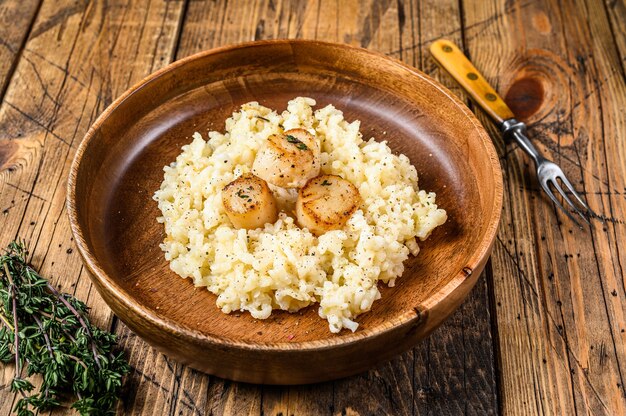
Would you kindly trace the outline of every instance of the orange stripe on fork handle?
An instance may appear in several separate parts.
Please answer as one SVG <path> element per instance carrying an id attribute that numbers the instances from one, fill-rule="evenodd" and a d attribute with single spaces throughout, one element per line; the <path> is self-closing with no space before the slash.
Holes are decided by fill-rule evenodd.
<path id="1" fill-rule="evenodd" d="M 500 124 L 505 120 L 513 118 L 514 114 L 494 89 L 489 84 L 462 52 L 454 43 L 448 40 L 442 39 L 431 44 L 430 51 L 436 60 L 460 85 L 465 91 L 469 93 L 473 100 L 483 108 L 493 120 Z"/>

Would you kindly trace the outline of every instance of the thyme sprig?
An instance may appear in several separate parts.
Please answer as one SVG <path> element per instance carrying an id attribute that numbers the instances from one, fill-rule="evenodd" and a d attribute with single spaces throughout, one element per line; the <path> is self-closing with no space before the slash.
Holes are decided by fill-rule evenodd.
<path id="1" fill-rule="evenodd" d="M 119 394 L 123 376 L 131 370 L 123 353 L 115 350 L 117 342 L 116 336 L 91 324 L 87 317 L 88 306 L 69 294 L 61 293 L 35 271 L 26 261 L 27 250 L 22 242 L 15 241 L 10 243 L 4 254 L 0 258 L 0 361 L 7 363 L 15 360 L 15 375 L 10 385 L 11 392 L 19 392 L 21 396 L 14 409 L 18 416 L 35 415 L 34 411 L 45 410 L 59 405 L 61 398 L 73 393 L 78 399 L 71 406 L 83 415 L 101 415 L 110 414 Z M 36 374 L 43 376 L 39 392 L 28 395 L 35 387 L 27 378 Z"/>

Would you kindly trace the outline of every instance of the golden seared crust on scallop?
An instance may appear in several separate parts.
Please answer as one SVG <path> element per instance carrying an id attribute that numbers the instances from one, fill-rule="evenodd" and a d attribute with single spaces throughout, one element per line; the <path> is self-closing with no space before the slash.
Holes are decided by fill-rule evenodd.
<path id="1" fill-rule="evenodd" d="M 296 217 L 300 227 L 309 229 L 314 234 L 318 236 L 328 231 L 342 228 L 355 211 L 359 208 L 362 201 L 358 189 L 350 182 L 336 175 L 321 175 L 311 179 L 300 189 L 296 205 Z"/>
<path id="2" fill-rule="evenodd" d="M 227 215 L 235 228 L 255 229 L 262 227 L 267 223 L 274 223 L 277 218 L 278 212 L 275 199 L 266 182 L 253 174 L 250 173 L 242 175 L 227 185 L 222 190 L 222 202 Z"/>
<path id="3" fill-rule="evenodd" d="M 265 144 L 258 152 L 253 164 L 252 172 L 261 178 L 274 185 L 286 188 L 300 188 L 310 179 L 318 175 L 320 168 L 320 148 L 314 136 L 304 129 L 291 129 L 283 133 L 269 136 Z"/>

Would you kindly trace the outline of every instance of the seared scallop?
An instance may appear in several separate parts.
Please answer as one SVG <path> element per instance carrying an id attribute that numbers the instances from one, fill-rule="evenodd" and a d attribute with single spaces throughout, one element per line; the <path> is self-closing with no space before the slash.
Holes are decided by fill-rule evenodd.
<path id="1" fill-rule="evenodd" d="M 320 148 L 314 136 L 304 129 L 292 129 L 280 134 L 276 134 L 269 137 L 264 145 L 258 152 L 253 164 L 252 172 L 261 178 L 274 185 L 286 188 L 300 188 L 310 179 L 318 175 L 320 170 Z"/>
<path id="2" fill-rule="evenodd" d="M 350 182 L 336 175 L 320 175 L 308 181 L 305 186 L 300 189 L 296 205 L 296 217 L 300 227 L 309 229 L 314 234 L 318 236 L 328 231 L 342 228 L 348 220 L 361 204 L 361 198 L 357 188 Z"/>
<path id="3" fill-rule="evenodd" d="M 226 213 L 233 225 L 237 228 L 254 229 L 262 227 L 267 223 L 272 223 L 276 221 L 278 213 L 274 197 L 266 182 L 253 174 L 248 173 L 242 175 L 224 187 L 222 191 L 222 200 Z"/>

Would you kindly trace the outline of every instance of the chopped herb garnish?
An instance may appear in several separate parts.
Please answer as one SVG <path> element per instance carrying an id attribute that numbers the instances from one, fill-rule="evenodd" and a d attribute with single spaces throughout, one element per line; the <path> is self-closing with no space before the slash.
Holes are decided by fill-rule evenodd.
<path id="1" fill-rule="evenodd" d="M 257 114 L 256 118 L 260 119 L 267 122 L 270 122 L 270 120 L 261 116 L 258 116 Z"/>
<path id="2" fill-rule="evenodd" d="M 296 147 L 301 150 L 308 150 L 308 148 L 302 141 L 295 137 L 291 135 L 286 135 L 286 138 L 289 143 L 293 143 L 296 144 Z"/>
<path id="3" fill-rule="evenodd" d="M 320 184 L 323 186 L 328 186 L 332 184 L 327 180 L 326 179 Z"/>
<path id="4" fill-rule="evenodd" d="M 243 199 L 248 198 L 249 196 L 245 194 L 243 194 L 243 190 L 241 189 L 239 189 L 236 193 L 237 196 Z"/>

